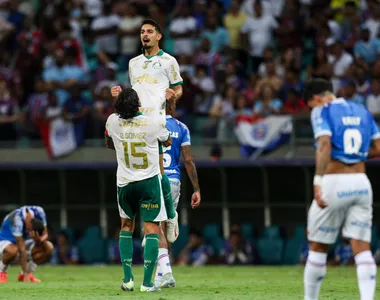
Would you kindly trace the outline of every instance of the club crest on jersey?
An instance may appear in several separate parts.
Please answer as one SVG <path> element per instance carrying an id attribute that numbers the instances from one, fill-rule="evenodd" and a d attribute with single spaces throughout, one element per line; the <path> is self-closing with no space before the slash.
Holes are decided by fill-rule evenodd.
<path id="1" fill-rule="evenodd" d="M 153 64 L 153 68 L 156 69 L 160 69 L 162 66 L 160 62 L 156 62 Z"/>
<path id="2" fill-rule="evenodd" d="M 143 69 L 147 69 L 149 63 L 151 63 L 151 61 L 145 61 L 142 67 Z"/>
<path id="3" fill-rule="evenodd" d="M 254 139 L 261 140 L 265 139 L 268 133 L 268 125 L 266 124 L 259 124 L 253 127 L 255 128 L 252 129 L 252 133 L 251 133 Z"/>

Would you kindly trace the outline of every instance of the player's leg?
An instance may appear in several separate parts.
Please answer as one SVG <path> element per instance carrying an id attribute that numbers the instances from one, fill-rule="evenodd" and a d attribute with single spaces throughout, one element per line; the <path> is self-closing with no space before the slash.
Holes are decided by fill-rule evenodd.
<path id="1" fill-rule="evenodd" d="M 28 263 L 28 269 L 29 275 L 31 282 L 39 283 L 42 280 L 37 279 L 33 274 L 36 270 L 38 266 L 48 261 L 53 253 L 54 247 L 50 241 L 46 241 L 38 244 L 36 244 L 32 239 L 25 241 Z M 18 281 L 24 281 L 24 274 L 21 272 L 18 276 Z"/>
<path id="2" fill-rule="evenodd" d="M 140 290 L 143 292 L 153 292 L 161 290 L 152 283 L 152 278 L 158 255 L 159 241 L 159 234 L 160 230 L 159 223 L 167 220 L 167 216 L 163 197 L 160 176 L 156 176 L 154 177 L 140 182 L 140 189 L 143 193 L 140 205 L 140 209 L 141 217 L 144 222 L 144 229 L 146 241 L 144 249 L 144 280 Z"/>
<path id="3" fill-rule="evenodd" d="M 355 256 L 355 261 L 357 269 L 357 276 L 361 300 L 373 300 L 375 296 L 377 267 L 371 251 L 370 242 L 371 242 L 372 210 L 372 190 L 371 185 L 366 175 L 362 174 L 357 174 L 352 180 L 352 184 L 350 185 L 350 190 L 360 191 L 361 195 L 348 210 L 346 219 L 343 230 L 343 236 L 351 239 L 351 244 L 353 253 Z"/>
<path id="4" fill-rule="evenodd" d="M 133 238 L 132 238 L 135 225 L 134 219 L 135 215 L 138 205 L 138 199 L 134 195 L 134 188 L 133 184 L 129 184 L 122 187 L 118 187 L 117 197 L 118 203 L 119 213 L 121 220 L 121 228 L 119 238 L 119 248 L 120 254 L 123 270 L 124 276 L 123 281 L 121 285 L 121 289 L 125 291 L 133 291 L 134 287 L 134 279 L 132 271 L 133 245 Z"/>
<path id="5" fill-rule="evenodd" d="M 161 229 L 163 233 L 160 235 L 160 239 L 159 252 L 156 271 L 155 281 L 155 285 L 156 285 L 162 288 L 168 288 L 175 287 L 175 279 L 174 279 L 170 261 L 170 243 L 167 243 L 166 240 L 164 242 L 162 235 L 167 235 L 167 227 L 164 221 L 161 225 Z M 176 211 L 178 204 L 180 196 L 180 180 L 175 178 L 170 180 L 171 190 L 173 202 Z"/>
<path id="6" fill-rule="evenodd" d="M 7 277 L 7 270 L 10 264 L 17 258 L 19 251 L 18 252 L 18 247 L 16 245 L 9 241 L 0 241 L 0 271 L 0 283 L 6 283 L 8 282 Z"/>
<path id="7" fill-rule="evenodd" d="M 336 189 L 335 191 L 336 180 L 334 180 L 334 176 L 325 176 L 322 187 L 324 192 L 323 197 L 328 205 L 326 208 L 320 208 L 317 204 L 315 200 L 313 201 L 308 214 L 308 238 L 310 246 L 307 260 L 304 272 L 304 300 L 317 300 L 319 296 L 321 285 L 327 271 L 326 265 L 327 263 L 327 259 L 328 245 L 332 244 L 335 242 L 340 230 L 344 217 L 344 212 L 339 207 L 339 202 L 335 200 Z"/>

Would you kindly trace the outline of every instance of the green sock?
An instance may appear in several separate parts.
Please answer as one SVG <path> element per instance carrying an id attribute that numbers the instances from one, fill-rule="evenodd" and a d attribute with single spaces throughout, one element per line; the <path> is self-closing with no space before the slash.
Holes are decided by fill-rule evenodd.
<path id="1" fill-rule="evenodd" d="M 146 244 L 144 250 L 144 274 L 143 285 L 147 287 L 153 287 L 152 278 L 155 267 L 158 255 L 159 238 L 159 234 L 147 234 L 146 237 Z"/>
<path id="2" fill-rule="evenodd" d="M 119 242 L 119 247 L 122 264 L 123 269 L 124 273 L 124 282 L 129 282 L 131 278 L 133 280 L 132 268 L 133 246 L 133 241 L 132 237 L 133 233 L 128 231 L 120 231 Z"/>
<path id="3" fill-rule="evenodd" d="M 166 209 L 167 215 L 169 219 L 173 219 L 175 216 L 175 212 L 174 205 L 172 197 L 171 190 L 170 182 L 166 174 L 164 174 L 163 173 L 161 182 L 163 195 Z"/>

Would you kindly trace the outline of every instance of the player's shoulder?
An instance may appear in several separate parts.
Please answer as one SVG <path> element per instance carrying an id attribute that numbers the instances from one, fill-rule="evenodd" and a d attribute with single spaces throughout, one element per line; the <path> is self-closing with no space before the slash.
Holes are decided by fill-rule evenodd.
<path id="1" fill-rule="evenodd" d="M 175 57 L 163 51 L 163 55 L 162 53 L 161 58 L 164 60 L 166 60 L 170 62 L 176 61 L 175 62 L 177 61 Z"/>
<path id="2" fill-rule="evenodd" d="M 142 54 L 139 55 L 133 58 L 129 61 L 129 65 L 131 66 L 133 64 L 137 63 L 143 59 L 144 57 L 144 55 Z"/>
<path id="3" fill-rule="evenodd" d="M 115 121 L 118 120 L 119 117 L 116 113 L 112 113 L 112 114 L 108 116 L 107 121 L 106 123 L 109 124 L 113 124 L 111 123 Z"/>

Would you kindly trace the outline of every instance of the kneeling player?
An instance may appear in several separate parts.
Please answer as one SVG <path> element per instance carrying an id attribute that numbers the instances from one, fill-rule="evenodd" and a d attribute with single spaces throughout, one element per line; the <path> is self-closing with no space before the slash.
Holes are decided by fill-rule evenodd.
<path id="1" fill-rule="evenodd" d="M 190 147 L 191 143 L 190 137 L 190 133 L 186 125 L 172 117 L 175 110 L 176 101 L 166 101 L 166 126 L 170 133 L 172 138 L 172 145 L 166 148 L 165 147 L 164 160 L 164 170 L 169 179 L 171 186 L 171 191 L 175 209 L 177 208 L 180 197 L 181 179 L 180 160 L 181 152 L 184 159 L 186 170 L 192 184 L 194 191 L 191 200 L 191 205 L 193 209 L 199 207 L 201 200 L 200 190 L 196 167 L 192 156 Z M 168 252 L 169 244 L 165 238 L 166 234 L 166 224 L 162 222 L 161 226 L 165 236 L 160 235 L 159 253 L 155 278 L 155 285 L 163 288 L 174 287 L 175 285 L 175 281 L 173 276 Z"/>
<path id="2" fill-rule="evenodd" d="M 139 289 L 143 292 L 155 292 L 161 290 L 152 284 L 152 277 L 158 255 L 159 237 L 160 230 L 159 222 L 167 220 L 167 216 L 161 186 L 161 173 L 160 175 L 158 140 L 168 147 L 171 143 L 169 132 L 158 125 L 156 121 L 139 113 L 140 102 L 136 92 L 130 88 L 122 91 L 118 96 L 115 106 L 115 113 L 108 118 L 106 126 L 106 147 L 116 150 L 118 167 L 117 172 L 118 206 L 121 219 L 121 227 L 119 243 L 120 251 L 124 273 L 124 278 L 121 287 L 124 291 L 132 291 L 134 287 L 132 268 L 133 244 L 132 237 L 135 225 L 134 220 L 138 210 L 144 223 L 144 230 L 146 238 L 146 243 L 144 251 L 144 276 L 143 283 Z"/>
<path id="3" fill-rule="evenodd" d="M 314 179 L 314 199 L 309 211 L 308 220 L 308 238 L 310 245 L 310 249 L 304 273 L 304 300 L 318 300 L 321 283 L 326 274 L 327 253 L 329 245 L 334 243 L 342 227 L 342 233 L 344 237 L 350 239 L 357 269 L 357 276 L 361 300 L 373 300 L 375 295 L 376 277 L 376 265 L 370 249 L 372 218 L 372 207 L 373 197 L 371 184 L 365 172 L 365 161 L 368 156 L 378 155 L 380 148 L 380 132 L 371 114 L 362 106 L 341 98 L 336 99 L 332 92 L 332 83 L 317 79 L 310 82 L 306 88 L 305 99 L 313 110 L 311 116 L 315 139 L 317 140 L 316 163 L 316 171 Z"/>
<path id="4" fill-rule="evenodd" d="M 0 230 L 0 283 L 8 283 L 7 270 L 9 265 L 13 262 L 19 261 L 22 271 L 18 276 L 18 280 L 22 282 L 41 282 L 33 274 L 38 265 L 48 261 L 53 251 L 53 247 L 52 243 L 48 241 L 48 237 L 46 217 L 45 213 L 42 207 L 36 206 L 25 206 L 11 212 L 5 217 Z"/>

